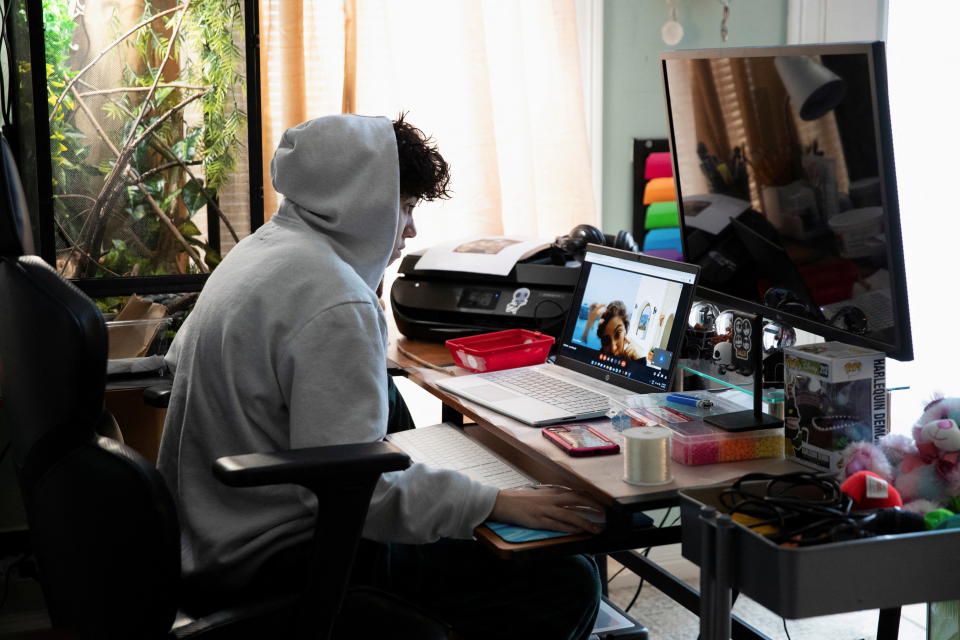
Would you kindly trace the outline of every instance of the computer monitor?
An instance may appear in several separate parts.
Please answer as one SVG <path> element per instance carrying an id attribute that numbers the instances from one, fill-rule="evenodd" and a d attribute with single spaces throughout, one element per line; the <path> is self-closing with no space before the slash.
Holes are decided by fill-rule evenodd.
<path id="1" fill-rule="evenodd" d="M 660 54 L 685 260 L 701 266 L 698 297 L 766 317 L 829 339 L 881 350 L 894 359 L 912 360 L 912 346 L 891 133 L 883 42 L 670 51 Z"/>

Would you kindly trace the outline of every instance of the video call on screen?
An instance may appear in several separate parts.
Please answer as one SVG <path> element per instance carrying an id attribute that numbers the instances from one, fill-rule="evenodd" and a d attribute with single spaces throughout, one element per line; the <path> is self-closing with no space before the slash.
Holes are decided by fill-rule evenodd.
<path id="1" fill-rule="evenodd" d="M 586 262 L 582 267 L 588 270 L 576 320 L 562 342 L 560 353 L 585 364 L 664 389 L 669 381 L 669 373 L 676 346 L 676 338 L 671 339 L 683 288 L 681 283 L 599 264 Z"/>

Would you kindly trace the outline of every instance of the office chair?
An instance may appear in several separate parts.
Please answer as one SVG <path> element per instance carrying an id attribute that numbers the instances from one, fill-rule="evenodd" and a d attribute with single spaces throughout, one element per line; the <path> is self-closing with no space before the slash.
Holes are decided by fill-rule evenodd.
<path id="1" fill-rule="evenodd" d="M 27 206 L 13 154 L 5 136 L 0 132 L 0 209 L 3 213 L 0 217 L 0 255 L 21 255 L 34 253 L 31 229 Z"/>
<path id="2" fill-rule="evenodd" d="M 81 638 L 111 639 L 292 637 L 325 639 L 334 632 L 370 497 L 381 473 L 406 468 L 410 459 L 386 442 L 356 444 L 222 458 L 215 463 L 213 473 L 228 485 L 242 487 L 294 483 L 315 491 L 323 511 L 339 514 L 335 521 L 318 520 L 314 566 L 307 569 L 314 579 L 305 592 L 208 611 L 182 610 L 179 525 L 173 501 L 158 471 L 141 456 L 118 441 L 96 434 L 104 417 L 107 335 L 103 318 L 92 301 L 36 256 L 22 256 L 25 213 L 10 193 L 20 182 L 4 179 L 0 201 L 0 329 L 0 390 L 17 472 L 46 603 L 54 627 Z M 448 638 L 450 629 L 391 596 L 371 590 L 355 590 L 344 605 L 361 628 L 344 624 L 335 636 Z M 3 176 L 15 175 L 4 158 Z"/>

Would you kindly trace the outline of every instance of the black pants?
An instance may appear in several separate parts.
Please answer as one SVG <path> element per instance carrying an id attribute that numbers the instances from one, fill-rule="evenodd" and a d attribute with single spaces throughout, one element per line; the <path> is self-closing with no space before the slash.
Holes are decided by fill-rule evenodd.
<path id="1" fill-rule="evenodd" d="M 373 586 L 396 595 L 452 626 L 459 637 L 480 640 L 492 638 L 505 639 L 582 640 L 589 637 L 598 611 L 601 587 L 597 566 L 591 557 L 580 555 L 508 560 L 499 559 L 473 541 L 445 539 L 435 543 L 422 545 L 382 544 L 363 539 L 350 584 Z M 252 592 L 268 595 L 278 591 L 286 591 L 305 580 L 304 568 L 309 566 L 311 546 L 304 544 L 280 552 L 263 566 L 251 586 Z"/>

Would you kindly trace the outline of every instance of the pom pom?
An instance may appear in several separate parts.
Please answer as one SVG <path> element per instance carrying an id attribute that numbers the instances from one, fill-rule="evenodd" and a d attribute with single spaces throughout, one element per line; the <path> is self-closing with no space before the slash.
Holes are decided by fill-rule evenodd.
<path id="1" fill-rule="evenodd" d="M 892 467 L 881 450 L 872 444 L 858 441 L 850 444 L 842 450 L 840 456 L 843 461 L 844 476 L 849 477 L 860 471 L 871 471 L 888 481 L 892 481 L 893 475 Z"/>
<path id="2" fill-rule="evenodd" d="M 921 426 L 931 421 L 950 418 L 960 423 L 960 398 L 955 398 L 937 397 L 932 401 L 926 405 L 922 414 L 915 424 Z"/>
<path id="3" fill-rule="evenodd" d="M 902 500 L 899 492 L 888 482 L 877 474 L 870 471 L 858 471 L 845 480 L 840 486 L 841 490 L 853 499 L 855 510 L 863 510 L 896 507 L 902 506 Z"/>
<path id="4" fill-rule="evenodd" d="M 913 455 L 917 453 L 917 448 L 913 439 L 906 435 L 890 433 L 884 436 L 878 441 L 878 446 L 885 456 L 889 463 L 894 468 L 898 468 L 903 459 L 907 455 Z"/>
<path id="5" fill-rule="evenodd" d="M 934 391 L 929 400 L 924 403 L 924 407 L 923 412 L 925 413 L 931 409 L 940 402 L 945 399 L 945 395 L 940 391 Z M 921 416 L 920 420 L 923 421 L 923 416 Z"/>
<path id="6" fill-rule="evenodd" d="M 942 478 L 934 466 L 929 465 L 916 468 L 906 473 L 901 473 L 896 479 L 894 484 L 904 500 L 908 502 L 917 499 L 925 499 L 936 503 L 938 507 L 943 505 L 946 498 L 945 486 Z"/>
<path id="7" fill-rule="evenodd" d="M 945 490 L 948 497 L 960 496 L 960 464 L 958 464 L 944 474 L 944 480 L 946 485 Z"/>
<path id="8" fill-rule="evenodd" d="M 930 512 L 939 509 L 940 505 L 928 500 L 922 499 L 919 499 L 907 502 L 903 505 L 903 509 L 924 515 Z"/>

